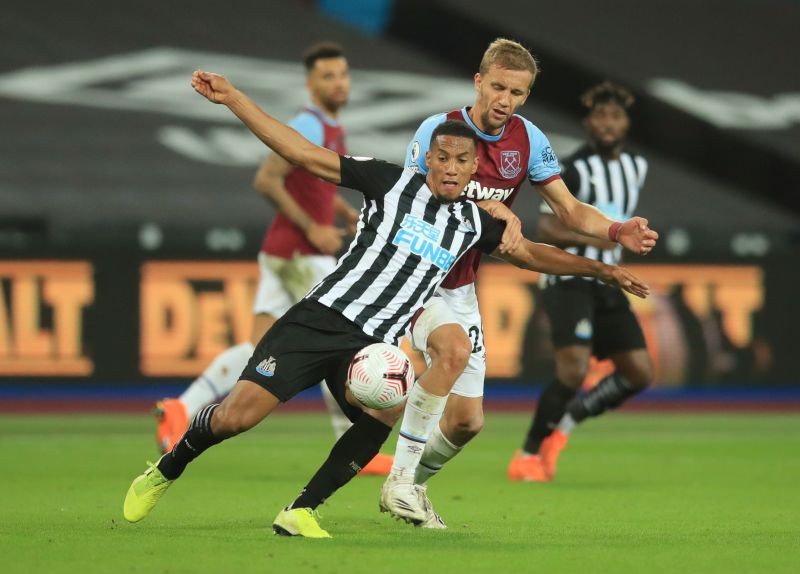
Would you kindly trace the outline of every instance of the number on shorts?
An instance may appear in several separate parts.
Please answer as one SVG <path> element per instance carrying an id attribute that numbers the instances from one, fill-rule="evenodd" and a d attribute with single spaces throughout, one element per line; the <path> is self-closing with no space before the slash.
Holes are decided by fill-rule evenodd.
<path id="1" fill-rule="evenodd" d="M 475 325 L 469 327 L 468 334 L 473 343 L 472 353 L 477 353 L 482 351 L 483 347 L 479 344 L 481 336 L 481 328 Z"/>

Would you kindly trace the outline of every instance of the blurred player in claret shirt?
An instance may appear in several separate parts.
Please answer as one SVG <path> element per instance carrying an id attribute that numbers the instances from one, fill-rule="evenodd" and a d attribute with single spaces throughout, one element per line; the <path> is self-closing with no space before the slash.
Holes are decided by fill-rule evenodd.
<path id="1" fill-rule="evenodd" d="M 510 479 L 545 483 L 555 476 L 558 457 L 566 444 L 571 430 L 582 421 L 619 406 L 652 383 L 653 369 L 641 327 L 624 293 L 615 287 L 590 279 L 549 275 L 542 277 L 542 304 L 551 321 L 557 376 L 543 391 L 523 447 L 513 458 L 507 470 Z M 628 110 L 635 100 L 629 90 L 608 81 L 591 88 L 580 98 L 586 112 L 584 123 L 588 142 L 564 162 L 564 180 L 578 199 L 596 207 L 614 220 L 633 216 L 649 165 L 644 157 L 628 149 L 625 140 L 630 124 Z M 575 254 L 612 264 L 618 264 L 623 251 L 611 240 L 587 237 L 570 231 L 554 215 L 548 205 L 543 203 L 540 210 L 539 240 L 564 248 Z M 612 361 L 615 370 L 582 396 L 576 394 L 588 373 L 591 355 Z"/>
<path id="2" fill-rule="evenodd" d="M 478 168 L 463 194 L 491 213 L 500 202 L 510 207 L 527 179 L 542 196 L 558 220 L 573 232 L 599 240 L 611 240 L 638 254 L 646 254 L 654 247 L 658 234 L 648 228 L 647 220 L 636 217 L 618 222 L 597 208 L 577 200 L 561 179 L 559 163 L 546 137 L 532 122 L 514 113 L 525 103 L 538 72 L 538 65 L 528 50 L 518 43 L 507 39 L 499 39 L 489 44 L 475 76 L 476 99 L 473 105 L 432 116 L 421 123 L 408 149 L 405 166 L 427 174 L 426 155 L 431 132 L 441 123 L 455 119 L 465 121 L 478 135 Z M 427 377 L 421 386 L 432 397 L 424 410 L 408 401 L 402 422 L 392 470 L 381 491 L 380 508 L 395 516 L 424 527 L 441 528 L 445 526 L 427 496 L 427 480 L 435 474 L 479 433 L 483 425 L 482 401 L 485 372 L 485 348 L 482 325 L 474 283 L 481 254 L 474 250 L 455 265 L 431 302 L 427 304 L 412 326 L 412 342 L 427 358 L 466 366 L 456 382 L 440 377 Z"/>
<path id="3" fill-rule="evenodd" d="M 185 432 L 190 419 L 205 406 L 224 397 L 234 386 L 259 340 L 284 313 L 335 267 L 335 255 L 341 248 L 345 230 L 334 225 L 337 216 L 346 223 L 352 235 L 360 215 L 341 198 L 335 185 L 315 177 L 302 168 L 292 166 L 277 154 L 270 154 L 263 162 L 255 176 L 254 187 L 275 205 L 277 213 L 264 238 L 258 258 L 260 278 L 254 305 L 254 324 L 251 339 L 229 348 L 216 357 L 205 371 L 179 397 L 163 399 L 156 404 L 157 438 L 162 452 L 168 452 Z M 309 47 L 304 56 L 310 104 L 287 124 L 311 142 L 341 154 L 346 154 L 344 130 L 338 122 L 339 112 L 347 103 L 350 90 L 350 73 L 343 49 L 335 43 L 320 43 Z M 326 385 L 322 385 L 323 395 L 331 417 L 335 435 L 338 439 L 351 424 L 333 399 Z M 392 462 L 391 456 L 380 454 L 361 471 L 366 474 L 387 474 Z"/>

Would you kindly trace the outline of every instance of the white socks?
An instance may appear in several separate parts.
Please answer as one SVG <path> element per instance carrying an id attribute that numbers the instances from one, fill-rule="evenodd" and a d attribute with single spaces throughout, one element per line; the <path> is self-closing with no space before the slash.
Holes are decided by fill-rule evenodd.
<path id="1" fill-rule="evenodd" d="M 337 441 L 353 424 L 346 416 L 336 401 L 324 380 L 321 384 L 323 398 L 331 418 L 332 426 Z"/>
<path id="2" fill-rule="evenodd" d="M 205 406 L 230 392 L 238 380 L 247 363 L 254 351 L 254 346 L 249 342 L 244 342 L 229 348 L 218 355 L 203 373 L 186 390 L 179 398 L 186 408 L 190 419 Z"/>
<path id="3" fill-rule="evenodd" d="M 574 418 L 567 412 L 562 418 L 557 427 L 558 430 L 567 436 L 577 424 Z"/>
<path id="4" fill-rule="evenodd" d="M 415 473 L 415 484 L 423 484 L 431 477 L 438 473 L 445 464 L 459 453 L 464 447 L 455 445 L 446 438 L 442 432 L 440 426 L 436 425 L 428 440 L 420 461 Z"/>
<path id="5" fill-rule="evenodd" d="M 414 475 L 427 442 L 434 428 L 438 427 L 438 423 L 447 401 L 447 396 L 440 396 L 434 395 L 425 390 L 420 384 L 415 384 L 409 392 L 398 439 L 391 475 L 413 482 Z"/>

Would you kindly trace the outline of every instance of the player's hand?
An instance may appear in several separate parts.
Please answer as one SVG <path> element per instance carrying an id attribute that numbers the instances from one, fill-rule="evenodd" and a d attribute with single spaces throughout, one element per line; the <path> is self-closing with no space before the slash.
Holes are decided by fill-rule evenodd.
<path id="1" fill-rule="evenodd" d="M 192 87 L 200 94 L 213 103 L 221 104 L 225 104 L 236 90 L 234 86 L 224 76 L 200 70 L 195 70 L 192 75 L 191 82 Z"/>
<path id="2" fill-rule="evenodd" d="M 653 249 L 659 236 L 657 232 L 648 228 L 648 220 L 640 217 L 634 217 L 622 223 L 617 234 L 617 242 L 627 249 L 639 255 L 646 255 Z"/>
<path id="3" fill-rule="evenodd" d="M 501 202 L 494 200 L 483 200 L 477 204 L 495 219 L 506 222 L 506 227 L 499 246 L 500 253 L 510 253 L 516 250 L 523 238 L 521 230 L 521 221 L 506 205 Z"/>
<path id="4" fill-rule="evenodd" d="M 606 265 L 604 271 L 597 277 L 605 283 L 618 286 L 629 293 L 641 298 L 646 298 L 649 294 L 649 287 L 640 279 L 635 275 L 626 269 L 621 267 L 610 265 Z"/>
<path id="5" fill-rule="evenodd" d="M 334 255 L 342 248 L 342 239 L 345 234 L 344 230 L 334 226 L 312 223 L 306 231 L 306 237 L 311 244 L 323 254 L 328 255 Z"/>

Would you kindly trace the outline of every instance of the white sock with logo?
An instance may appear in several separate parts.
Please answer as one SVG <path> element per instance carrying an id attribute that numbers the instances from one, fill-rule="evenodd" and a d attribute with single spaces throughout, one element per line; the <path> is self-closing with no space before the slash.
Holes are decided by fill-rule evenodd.
<path id="1" fill-rule="evenodd" d="M 434 429 L 429 438 L 415 473 L 415 484 L 423 484 L 430 478 L 439 472 L 444 465 L 458 454 L 463 448 L 463 446 L 456 446 L 443 434 L 438 424 Z"/>
<path id="2" fill-rule="evenodd" d="M 228 394 L 238 381 L 241 374 L 254 351 L 254 346 L 248 341 L 229 348 L 218 355 L 205 370 L 186 390 L 179 398 L 186 408 L 190 419 L 206 405 Z"/>
<path id="3" fill-rule="evenodd" d="M 408 396 L 398 439 L 391 475 L 412 481 L 424 449 L 433 429 L 437 427 L 447 401 L 447 396 L 439 396 L 429 393 L 418 383 L 413 386 Z"/>
<path id="4" fill-rule="evenodd" d="M 324 380 L 321 384 L 323 397 L 325 403 L 331 418 L 331 422 L 336 440 L 338 440 L 353 424 L 346 416 L 336 401 Z"/>

